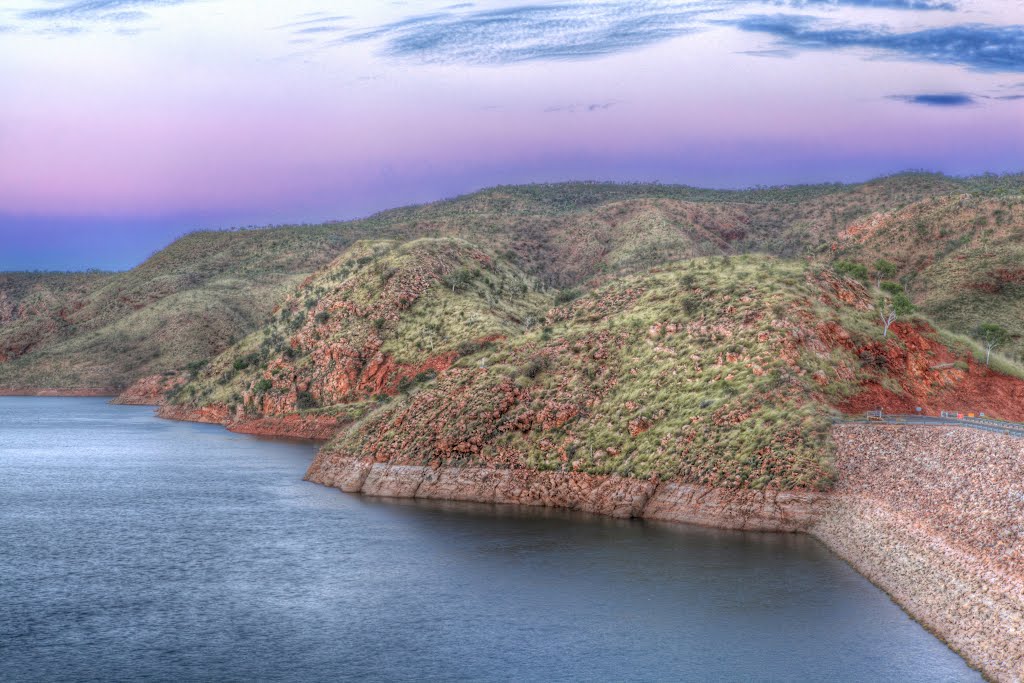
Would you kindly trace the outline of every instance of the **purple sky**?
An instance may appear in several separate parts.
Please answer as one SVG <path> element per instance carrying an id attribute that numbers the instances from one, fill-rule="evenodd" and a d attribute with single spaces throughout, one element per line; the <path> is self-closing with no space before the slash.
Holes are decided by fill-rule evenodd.
<path id="1" fill-rule="evenodd" d="M 495 184 L 574 179 L 653 180 L 722 187 L 861 179 L 910 168 L 959 174 L 1024 170 L 1024 3 L 1020 0 L 734 0 L 558 2 L 332 2 L 317 0 L 8 0 L 0 15 L 0 269 L 127 268 L 188 229 L 357 217 L 388 207 L 440 198 Z"/>

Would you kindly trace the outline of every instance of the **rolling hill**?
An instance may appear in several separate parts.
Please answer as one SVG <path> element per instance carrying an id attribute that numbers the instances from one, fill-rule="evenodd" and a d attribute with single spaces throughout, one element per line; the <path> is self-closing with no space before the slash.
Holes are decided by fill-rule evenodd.
<path id="1" fill-rule="evenodd" d="M 990 176 L 962 179 L 914 172 L 854 185 L 835 184 L 723 191 L 664 185 L 585 183 L 497 187 L 450 200 L 388 211 L 359 221 L 224 232 L 193 232 L 128 272 L 104 274 L 2 274 L 0 280 L 0 390 L 119 390 L 142 378 L 211 359 L 267 323 L 285 296 L 360 240 L 460 239 L 480 246 L 538 282 L 551 296 L 576 294 L 657 265 L 698 257 L 759 253 L 826 264 L 840 258 L 870 265 L 881 255 L 899 266 L 898 276 L 917 306 L 937 323 L 965 336 L 986 321 L 1000 324 L 1012 333 L 1002 350 L 1013 359 L 1022 353 L 1020 244 L 1024 242 L 1024 177 Z"/>

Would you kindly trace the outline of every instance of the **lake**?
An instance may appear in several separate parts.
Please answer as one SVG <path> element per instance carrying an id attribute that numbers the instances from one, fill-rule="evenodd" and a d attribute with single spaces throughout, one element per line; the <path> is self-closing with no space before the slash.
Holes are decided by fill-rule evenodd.
<path id="1" fill-rule="evenodd" d="M 810 536 L 729 532 L 602 518 L 555 510 L 365 498 L 301 481 L 315 447 L 238 435 L 216 426 L 159 421 L 150 408 L 110 406 L 102 399 L 0 398 L 0 679 L 15 681 L 203 680 L 666 681 L 979 681 L 980 676 L 856 572 Z"/>

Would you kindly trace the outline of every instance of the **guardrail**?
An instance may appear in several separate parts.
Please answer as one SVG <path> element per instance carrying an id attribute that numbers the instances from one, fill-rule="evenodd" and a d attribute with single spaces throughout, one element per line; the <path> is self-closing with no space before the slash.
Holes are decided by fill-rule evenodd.
<path id="1" fill-rule="evenodd" d="M 1024 424 L 1008 422 L 992 418 L 981 416 L 970 417 L 963 413 L 951 413 L 945 410 L 939 417 L 916 414 L 888 414 L 880 411 L 866 411 L 862 417 L 847 416 L 836 421 L 869 424 L 913 425 L 934 426 L 958 426 L 1018 437 L 1024 437 Z"/>

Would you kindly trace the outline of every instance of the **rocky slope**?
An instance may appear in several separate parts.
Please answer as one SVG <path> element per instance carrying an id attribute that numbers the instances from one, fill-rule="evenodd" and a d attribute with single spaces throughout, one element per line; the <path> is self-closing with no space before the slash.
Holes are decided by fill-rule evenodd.
<path id="1" fill-rule="evenodd" d="M 1024 317 L 1024 198 L 1020 192 L 992 194 L 966 192 L 920 200 L 896 211 L 877 212 L 852 222 L 839 231 L 833 246 L 836 257 L 851 258 L 869 266 L 881 256 L 898 266 L 896 277 L 906 284 L 915 302 L 923 311 L 943 326 L 961 333 L 968 333 L 980 323 L 988 322 L 1000 324 L 1013 332 L 1013 338 L 1001 349 L 1014 359 L 1024 356 L 1024 331 L 1020 322 Z"/>
<path id="2" fill-rule="evenodd" d="M 144 377 L 137 381 L 120 393 L 111 403 L 122 405 L 149 405 L 154 406 L 163 405 L 170 394 L 174 393 L 182 385 L 188 380 L 186 375 L 179 373 L 168 372 Z"/>
<path id="3" fill-rule="evenodd" d="M 1009 419 L 1021 418 L 1024 382 L 976 365 L 967 351 L 949 348 L 926 322 L 900 323 L 883 339 L 869 291 L 857 282 L 805 264 L 754 257 L 689 261 L 621 279 L 547 312 L 544 325 L 457 360 L 449 369 L 410 393 L 379 404 L 322 450 L 319 459 L 365 460 L 404 466 L 479 467 L 584 473 L 753 490 L 827 490 L 832 480 L 829 426 L 840 411 L 923 407 L 931 411 L 970 402 L 971 408 Z"/>

